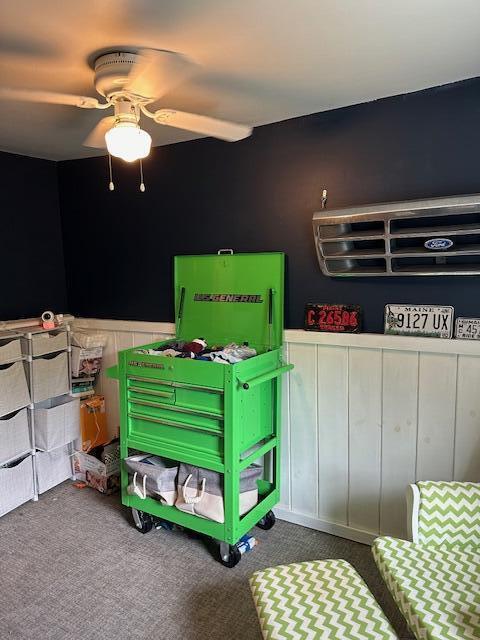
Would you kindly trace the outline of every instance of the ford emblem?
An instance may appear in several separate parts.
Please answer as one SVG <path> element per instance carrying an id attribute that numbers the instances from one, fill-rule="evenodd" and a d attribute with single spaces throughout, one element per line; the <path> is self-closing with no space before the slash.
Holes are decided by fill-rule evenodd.
<path id="1" fill-rule="evenodd" d="M 443 250 L 447 250 L 453 246 L 453 241 L 449 239 L 445 238 L 433 238 L 425 241 L 424 245 L 427 249 L 436 251 Z"/>

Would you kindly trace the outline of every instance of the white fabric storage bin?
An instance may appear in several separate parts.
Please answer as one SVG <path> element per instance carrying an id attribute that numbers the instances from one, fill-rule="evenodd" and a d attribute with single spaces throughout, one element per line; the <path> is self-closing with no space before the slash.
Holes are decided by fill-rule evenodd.
<path id="1" fill-rule="evenodd" d="M 2 338 L 0 341 L 0 365 L 3 364 L 16 361 L 21 359 L 22 355 L 20 338 L 10 339 L 12 338 Z"/>
<path id="2" fill-rule="evenodd" d="M 221 473 L 181 462 L 178 469 L 177 484 L 177 498 L 175 504 L 177 508 L 185 512 L 222 523 L 225 521 L 224 512 L 223 477 Z M 253 464 L 240 472 L 239 501 L 239 515 L 245 514 L 258 503 L 258 489 L 257 480 L 262 476 L 263 470 L 261 466 Z"/>
<path id="3" fill-rule="evenodd" d="M 38 494 L 45 492 L 57 485 L 72 477 L 73 473 L 72 464 L 72 459 L 69 452 L 69 446 L 66 445 L 47 452 L 38 452 L 36 455 L 36 465 Z"/>
<path id="4" fill-rule="evenodd" d="M 0 419 L 0 465 L 6 461 L 11 460 L 15 457 L 28 452 L 31 448 L 30 436 L 27 409 L 23 409 Z"/>
<path id="5" fill-rule="evenodd" d="M 21 360 L 5 368 L 0 369 L 0 416 L 4 416 L 25 407 L 30 404 L 30 399 L 24 365 Z"/>
<path id="6" fill-rule="evenodd" d="M 80 400 L 67 395 L 47 400 L 35 406 L 34 411 L 35 441 L 35 445 L 38 449 L 47 450 L 51 450 L 76 440 L 80 435 Z"/>
<path id="7" fill-rule="evenodd" d="M 31 364 L 33 372 L 33 384 L 32 397 L 34 403 L 41 402 L 50 398 L 66 394 L 70 391 L 70 384 L 68 366 L 68 354 L 64 352 L 53 357 L 47 358 L 38 358 L 33 360 Z"/>
<path id="8" fill-rule="evenodd" d="M 32 356 L 39 356 L 64 350 L 66 350 L 68 345 L 66 331 L 57 332 L 53 331 L 52 332 L 32 334 L 31 340 L 32 352 Z M 28 353 L 28 348 L 27 339 L 25 339 L 24 348 L 25 353 Z"/>
<path id="9" fill-rule="evenodd" d="M 148 495 L 159 499 L 162 504 L 173 506 L 177 498 L 176 485 L 176 479 L 178 471 L 178 463 L 170 463 L 157 456 L 149 454 L 140 454 L 127 457 L 124 461 L 129 470 L 131 478 L 129 480 L 128 493 L 132 495 L 137 495 L 144 500 Z"/>
<path id="10" fill-rule="evenodd" d="M 32 456 L 27 456 L 26 458 L 16 461 L 5 467 L 0 467 L 0 516 L 1 516 L 33 498 L 34 494 L 33 469 Z"/>

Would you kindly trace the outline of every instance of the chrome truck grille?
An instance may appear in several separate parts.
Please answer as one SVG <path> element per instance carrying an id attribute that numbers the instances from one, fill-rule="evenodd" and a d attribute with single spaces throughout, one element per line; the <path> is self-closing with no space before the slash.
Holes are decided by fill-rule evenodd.
<path id="1" fill-rule="evenodd" d="M 313 215 L 313 229 L 316 248 L 321 269 L 324 274 L 333 277 L 467 275 L 480 275 L 480 194 L 371 205 L 333 210 L 323 209 Z"/>

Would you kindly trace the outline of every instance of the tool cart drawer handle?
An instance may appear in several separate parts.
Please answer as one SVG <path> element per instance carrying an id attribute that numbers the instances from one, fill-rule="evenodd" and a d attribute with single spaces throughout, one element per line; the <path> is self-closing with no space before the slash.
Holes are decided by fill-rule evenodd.
<path id="1" fill-rule="evenodd" d="M 139 393 L 152 396 L 166 398 L 172 398 L 176 395 L 174 391 L 165 391 L 146 389 L 139 387 L 130 386 L 128 389 L 131 392 Z"/>
<path id="2" fill-rule="evenodd" d="M 288 364 L 283 366 L 261 375 L 251 378 L 247 380 L 242 380 L 238 379 L 239 383 L 242 385 L 243 389 L 247 390 L 262 383 L 277 377 L 289 371 L 294 368 L 294 364 Z"/>
<path id="3" fill-rule="evenodd" d="M 217 428 L 213 428 L 195 425 L 191 425 L 184 423 L 178 422 L 171 420 L 157 418 L 139 413 L 133 412 L 128 412 L 129 417 L 167 426 L 179 428 L 196 431 L 203 431 L 203 432 L 218 436 L 223 437 L 223 430 Z"/>
<path id="4" fill-rule="evenodd" d="M 172 381 L 155 378 L 146 377 L 144 376 L 128 375 L 127 378 L 129 381 L 136 382 L 144 382 L 154 384 L 152 385 L 168 386 L 172 387 L 173 385 Z"/>
<path id="5" fill-rule="evenodd" d="M 160 385 L 167 386 L 174 388 L 187 389 L 195 391 L 202 391 L 210 393 L 219 394 L 223 395 L 224 391 L 218 388 L 204 386 L 191 383 L 186 383 L 174 381 L 130 375 L 126 377 L 131 381 L 144 382 Z"/>
<path id="6" fill-rule="evenodd" d="M 220 414 L 193 409 L 176 405 L 170 405 L 159 402 L 141 400 L 130 398 L 129 400 L 130 404 L 144 406 L 152 407 L 165 410 L 208 418 L 209 418 L 221 421 L 224 419 L 222 414 Z"/>
<path id="7" fill-rule="evenodd" d="M 233 255 L 234 253 L 233 249 L 220 249 L 217 251 L 217 255 L 223 255 L 227 254 L 229 255 Z"/>

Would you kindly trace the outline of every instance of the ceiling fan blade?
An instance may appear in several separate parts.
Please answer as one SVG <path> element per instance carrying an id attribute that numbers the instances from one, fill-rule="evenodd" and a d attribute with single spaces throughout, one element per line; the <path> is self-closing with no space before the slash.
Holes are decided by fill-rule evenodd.
<path id="1" fill-rule="evenodd" d="M 194 132 L 232 142 L 243 139 L 251 135 L 252 131 L 252 127 L 245 125 L 230 122 L 205 116 L 176 110 L 166 109 L 161 109 L 155 112 L 154 117 L 155 122 L 166 125 Z"/>
<path id="2" fill-rule="evenodd" d="M 109 129 L 111 129 L 115 121 L 115 116 L 107 116 L 100 120 L 84 141 L 83 146 L 95 148 L 106 148 L 105 135 Z"/>
<path id="3" fill-rule="evenodd" d="M 84 108 L 97 108 L 99 105 L 98 99 L 92 97 L 80 96 L 69 94 L 63 94 L 54 92 L 23 89 L 0 88 L 0 100 L 6 100 L 54 104 L 73 106 Z"/>
<path id="4" fill-rule="evenodd" d="M 195 72 L 196 65 L 183 55 L 174 52 L 145 49 L 138 52 L 142 60 L 134 66 L 125 89 L 135 94 L 148 98 L 159 98 L 172 89 L 183 82 Z"/>

